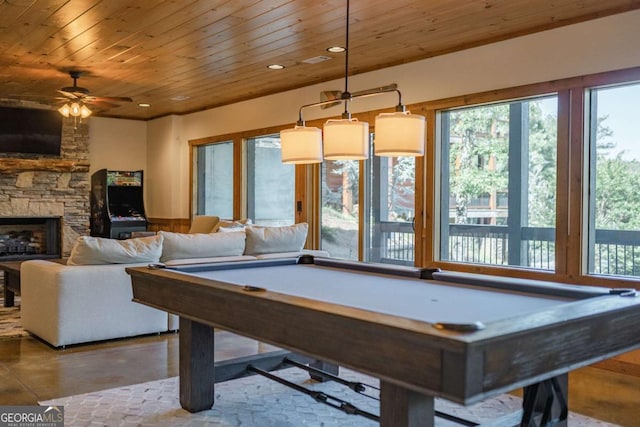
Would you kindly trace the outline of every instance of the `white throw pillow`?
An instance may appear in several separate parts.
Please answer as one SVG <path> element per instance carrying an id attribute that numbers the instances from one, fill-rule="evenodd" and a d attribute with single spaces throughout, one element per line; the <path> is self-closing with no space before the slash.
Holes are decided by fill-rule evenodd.
<path id="1" fill-rule="evenodd" d="M 78 238 L 71 252 L 67 265 L 92 265 L 115 264 L 143 263 L 147 262 L 152 263 L 159 261 L 162 250 L 163 237 L 159 235 L 155 236 L 135 238 L 124 240 L 118 240 L 98 237 L 82 236 Z"/>
<path id="2" fill-rule="evenodd" d="M 307 237 L 308 227 L 308 223 L 300 223 L 289 226 L 281 227 L 265 227 L 255 226 L 246 228 L 246 237 L 245 254 L 249 255 L 253 255 L 282 252 L 294 252 L 301 251 L 304 246 Z"/>
<path id="3" fill-rule="evenodd" d="M 239 226 L 236 226 L 232 227 L 217 227 L 216 233 L 221 233 L 238 232 L 245 233 L 245 230 L 246 226 L 238 227 Z"/>
<path id="4" fill-rule="evenodd" d="M 170 260 L 194 258 L 203 258 L 225 256 L 233 256 L 242 255 L 244 251 L 245 241 L 245 232 L 231 233 L 186 234 L 161 231 L 159 233 L 164 239 L 162 253 L 160 261 L 164 262 Z"/>

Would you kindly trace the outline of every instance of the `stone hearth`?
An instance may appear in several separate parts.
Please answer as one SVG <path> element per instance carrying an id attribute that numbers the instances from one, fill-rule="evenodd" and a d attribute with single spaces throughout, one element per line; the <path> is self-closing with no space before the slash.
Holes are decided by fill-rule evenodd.
<path id="1" fill-rule="evenodd" d="M 89 234 L 89 197 L 90 193 L 88 124 L 83 123 L 74 128 L 73 120 L 65 119 L 62 132 L 61 157 L 55 156 L 8 153 L 0 153 L 0 217 L 62 217 L 62 256 L 68 256 L 78 236 Z"/>

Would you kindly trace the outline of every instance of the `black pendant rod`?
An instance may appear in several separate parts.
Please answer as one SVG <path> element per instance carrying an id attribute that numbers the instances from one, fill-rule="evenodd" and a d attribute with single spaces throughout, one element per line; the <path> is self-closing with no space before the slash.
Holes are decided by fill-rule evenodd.
<path id="1" fill-rule="evenodd" d="M 350 5 L 350 1 L 346 0 L 346 25 L 345 48 L 345 87 L 344 91 L 341 96 L 341 98 L 344 102 L 344 111 L 342 115 L 342 119 L 350 119 L 351 117 L 350 113 L 348 110 L 348 104 L 351 99 L 351 95 L 348 90 L 348 79 L 349 69 L 348 65 L 349 61 L 349 25 Z"/>
<path id="2" fill-rule="evenodd" d="M 349 22 L 350 6 L 350 2 L 351 1 L 347 0 L 346 11 L 346 30 L 345 53 L 345 89 L 343 95 L 343 99 L 345 94 L 350 95 L 348 91 L 348 78 L 349 46 Z"/>

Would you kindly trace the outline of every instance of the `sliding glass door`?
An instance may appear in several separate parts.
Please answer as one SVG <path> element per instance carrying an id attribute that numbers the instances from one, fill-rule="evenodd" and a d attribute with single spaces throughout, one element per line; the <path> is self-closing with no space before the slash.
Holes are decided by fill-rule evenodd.
<path id="1" fill-rule="evenodd" d="M 408 265 L 414 265 L 414 230 L 413 226 L 415 203 L 415 157 L 382 157 L 373 156 L 367 161 L 324 161 L 322 165 L 321 194 L 322 201 L 321 224 L 321 247 L 335 257 L 373 262 Z"/>

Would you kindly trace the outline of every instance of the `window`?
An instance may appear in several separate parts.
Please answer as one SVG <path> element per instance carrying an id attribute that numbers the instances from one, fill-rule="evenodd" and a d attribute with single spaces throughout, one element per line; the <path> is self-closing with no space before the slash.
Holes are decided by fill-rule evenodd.
<path id="1" fill-rule="evenodd" d="M 366 199 L 368 232 L 365 234 L 368 238 L 365 255 L 365 261 L 405 265 L 414 265 L 415 173 L 415 157 L 379 157 L 375 156 L 368 162 L 372 168 L 372 173 L 368 173 L 371 181 L 369 185 L 370 190 Z"/>
<path id="2" fill-rule="evenodd" d="M 357 260 L 362 246 L 362 261 L 407 265 L 414 265 L 415 159 L 414 157 L 383 157 L 373 156 L 365 161 L 325 161 L 322 165 L 322 220 L 321 235 L 322 249 L 327 250 L 332 256 Z M 360 175 L 368 177 L 363 182 L 365 188 L 361 188 Z"/>
<path id="3" fill-rule="evenodd" d="M 275 135 L 261 136 L 247 139 L 246 143 L 247 175 L 247 216 L 256 224 L 268 226 L 281 226 L 294 224 L 295 171 L 294 166 L 282 164 L 279 135 Z"/>
<path id="4" fill-rule="evenodd" d="M 640 83 L 620 86 L 596 88 L 589 91 L 590 109 L 588 120 L 589 126 L 589 200 L 588 221 L 589 225 L 588 242 L 588 273 L 593 274 L 640 277 L 640 124 L 637 113 L 640 102 Z"/>
<path id="5" fill-rule="evenodd" d="M 455 262 L 517 266 L 548 270 L 553 270 L 555 265 L 556 170 L 557 142 L 557 96 L 547 97 L 443 111 L 438 114 L 438 130 L 441 153 L 440 240 L 440 259 Z"/>
<path id="6" fill-rule="evenodd" d="M 194 167 L 196 187 L 196 202 L 195 211 L 197 215 L 214 215 L 224 218 L 233 218 L 233 197 L 234 189 L 233 182 L 234 178 L 233 159 L 233 141 L 222 142 L 197 146 L 195 152 Z"/>
<path id="7" fill-rule="evenodd" d="M 359 162 L 351 160 L 325 160 L 322 164 L 321 196 L 322 200 L 321 207 L 321 248 L 329 253 L 332 257 L 336 257 L 357 260 L 359 252 L 359 216 L 358 212 L 359 204 Z"/>

